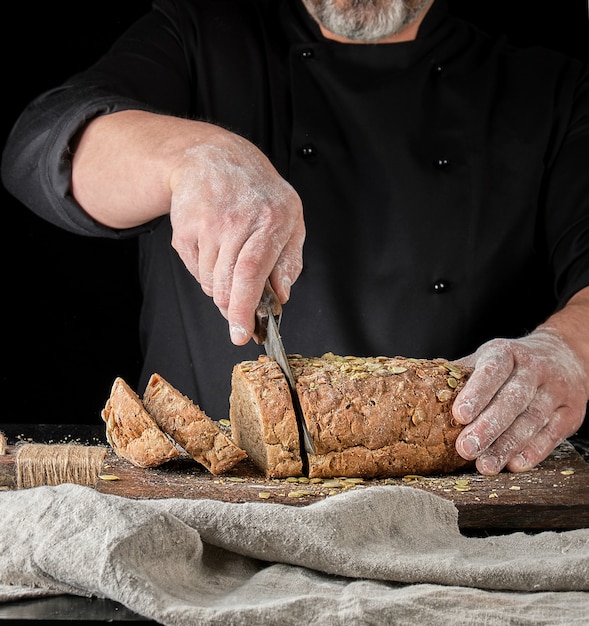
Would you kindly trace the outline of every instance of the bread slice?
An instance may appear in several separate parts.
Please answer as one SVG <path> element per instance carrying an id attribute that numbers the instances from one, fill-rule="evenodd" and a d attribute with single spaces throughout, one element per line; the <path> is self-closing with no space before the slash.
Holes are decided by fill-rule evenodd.
<path id="1" fill-rule="evenodd" d="M 196 405 L 157 373 L 153 373 L 149 380 L 143 396 L 144 405 L 161 429 L 172 437 L 189 455 L 206 468 L 214 475 L 218 475 L 231 469 L 240 461 L 247 457 L 246 452 L 235 444 L 230 438 L 223 433 L 219 426 Z"/>
<path id="2" fill-rule="evenodd" d="M 304 416 L 316 453 L 308 455 L 308 477 L 388 477 L 418 474 L 449 473 L 473 464 L 458 455 L 454 445 L 462 426 L 452 421 L 451 404 L 472 371 L 444 359 L 429 360 L 404 358 L 339 356 L 329 353 L 321 357 L 306 358 L 294 355 L 288 356 Z M 302 474 L 298 454 L 300 444 L 288 386 L 277 364 L 262 355 L 258 361 L 247 361 L 234 366 L 230 404 L 231 425 L 236 442 L 245 449 L 252 460 L 267 476 L 282 477 Z"/>
<path id="3" fill-rule="evenodd" d="M 106 433 L 107 439 L 117 456 L 126 459 L 134 465 L 144 468 L 158 466 L 179 456 L 180 452 L 171 440 L 161 430 L 155 421 L 146 410 L 142 402 L 133 389 L 121 378 L 117 376 L 112 386 L 110 395 L 101 413 L 102 418 L 106 424 Z"/>
<path id="4" fill-rule="evenodd" d="M 230 401 L 230 418 L 233 437 L 237 445 L 246 450 L 250 460 L 269 478 L 280 478 L 302 475 L 303 465 L 300 450 L 300 443 L 295 414 L 287 381 L 277 362 L 265 356 L 260 356 L 258 361 L 246 361 L 238 364 L 233 368 Z"/>

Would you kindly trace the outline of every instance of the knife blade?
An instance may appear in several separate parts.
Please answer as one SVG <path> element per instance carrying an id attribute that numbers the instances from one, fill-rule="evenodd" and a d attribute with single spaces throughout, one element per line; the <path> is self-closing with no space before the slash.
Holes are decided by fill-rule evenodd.
<path id="1" fill-rule="evenodd" d="M 254 335 L 255 342 L 263 344 L 267 355 L 278 363 L 287 380 L 291 395 L 299 433 L 305 451 L 310 454 L 315 454 L 313 443 L 305 421 L 296 388 L 296 384 L 279 331 L 282 314 L 282 306 L 268 280 L 266 282 L 263 293 L 256 311 L 256 325 Z"/>

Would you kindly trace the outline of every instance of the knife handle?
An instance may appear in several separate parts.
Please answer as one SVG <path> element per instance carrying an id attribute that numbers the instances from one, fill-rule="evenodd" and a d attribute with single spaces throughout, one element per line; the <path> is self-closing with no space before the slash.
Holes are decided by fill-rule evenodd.
<path id="1" fill-rule="evenodd" d="M 253 337 L 257 344 L 263 344 L 267 334 L 268 318 L 271 313 L 274 317 L 279 328 L 282 312 L 282 306 L 276 294 L 272 288 L 267 278 L 260 301 L 255 311 L 255 325 Z"/>

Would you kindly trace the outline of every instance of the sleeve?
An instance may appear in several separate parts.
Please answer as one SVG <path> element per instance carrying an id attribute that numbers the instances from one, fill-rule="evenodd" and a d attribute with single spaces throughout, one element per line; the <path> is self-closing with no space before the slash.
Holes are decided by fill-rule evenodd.
<path id="1" fill-rule="evenodd" d="M 151 228 L 150 224 L 127 230 L 114 230 L 101 225 L 86 214 L 71 194 L 71 143 L 74 136 L 85 123 L 96 116 L 123 110 L 136 109 L 186 116 L 190 111 L 190 82 L 185 49 L 187 33 L 195 32 L 182 23 L 192 18 L 175 0 L 156 0 L 149 12 L 132 25 L 92 67 L 68 79 L 64 84 L 40 95 L 29 104 L 18 118 L 6 142 L 2 156 L 2 181 L 7 190 L 40 217 L 66 230 L 81 235 L 120 238 L 133 236 Z"/>
<path id="2" fill-rule="evenodd" d="M 581 73 L 575 77 L 574 88 L 570 90 L 570 103 L 558 109 L 556 129 L 554 135 L 560 137 L 555 141 L 556 149 L 552 151 L 553 157 L 547 163 L 547 171 L 545 192 L 546 204 L 546 230 L 551 264 L 554 271 L 556 295 L 561 308 L 579 290 L 589 285 L 589 66 L 585 65 Z M 568 90 L 558 89 L 557 99 Z M 565 85 L 564 78 L 560 88 Z"/>

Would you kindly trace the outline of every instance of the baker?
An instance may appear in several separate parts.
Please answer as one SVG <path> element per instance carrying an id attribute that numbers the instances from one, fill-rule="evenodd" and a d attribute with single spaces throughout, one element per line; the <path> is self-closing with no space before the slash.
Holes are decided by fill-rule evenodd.
<path id="1" fill-rule="evenodd" d="M 589 68 L 578 60 L 545 50 L 517 50 L 450 15 L 445 0 L 155 0 L 152 7 L 91 67 L 31 101 L 15 125 L 3 152 L 2 177 L 6 188 L 34 213 L 62 228 L 81 235 L 119 239 L 139 237 L 143 299 L 139 329 L 144 357 L 139 390 L 156 371 L 217 419 L 227 416 L 231 367 L 237 362 L 258 356 L 261 348 L 252 340 L 254 310 L 268 276 L 284 307 L 281 333 L 287 350 L 310 356 L 325 353 L 459 359 L 476 369 L 453 406 L 454 417 L 465 426 L 456 449 L 484 474 L 532 469 L 563 440 L 583 427 L 589 391 Z"/>

